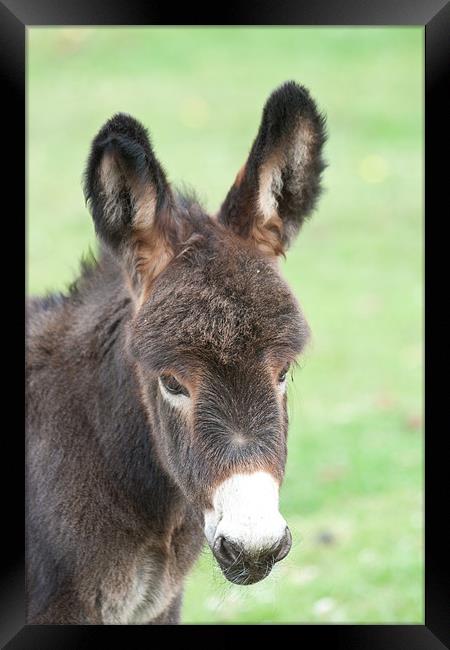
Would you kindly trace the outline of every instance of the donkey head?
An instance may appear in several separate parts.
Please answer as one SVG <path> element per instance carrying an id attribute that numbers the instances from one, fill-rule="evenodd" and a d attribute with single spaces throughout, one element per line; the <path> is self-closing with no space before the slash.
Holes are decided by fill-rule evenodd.
<path id="1" fill-rule="evenodd" d="M 203 513 L 205 537 L 226 577 L 234 583 L 249 584 L 267 576 L 274 563 L 287 555 L 292 541 L 288 528 L 278 509 L 278 491 L 284 475 L 287 436 L 286 381 L 288 370 L 308 340 L 309 328 L 295 298 L 278 272 L 277 264 L 313 208 L 320 192 L 320 178 L 324 165 L 320 154 L 325 138 L 324 122 L 307 90 L 290 81 L 273 92 L 265 106 L 259 131 L 246 161 L 217 214 L 209 217 L 194 199 L 179 195 L 171 187 L 154 154 L 145 129 L 132 117 L 120 113 L 107 122 L 93 142 L 86 173 L 86 192 L 99 238 L 118 258 L 136 309 L 129 327 L 128 343 L 159 462 L 191 503 Z"/>

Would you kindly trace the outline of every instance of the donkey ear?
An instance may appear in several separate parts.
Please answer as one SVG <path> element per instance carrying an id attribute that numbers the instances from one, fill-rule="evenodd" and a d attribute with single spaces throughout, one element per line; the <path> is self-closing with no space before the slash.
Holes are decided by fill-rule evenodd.
<path id="1" fill-rule="evenodd" d="M 122 259 L 134 285 L 139 284 L 143 273 L 169 255 L 171 240 L 174 234 L 171 229 L 172 194 L 164 172 L 152 150 L 147 132 L 137 120 L 126 114 L 117 114 L 104 125 L 93 141 L 86 168 L 84 192 L 99 238 Z"/>
<path id="2" fill-rule="evenodd" d="M 308 91 L 291 80 L 275 90 L 267 101 L 263 111 L 260 127 L 246 163 L 238 174 L 218 214 L 218 220 L 244 238 L 251 238 L 260 249 L 273 254 L 282 254 L 297 234 L 304 220 L 312 211 L 320 194 L 320 178 L 325 165 L 321 156 L 322 147 L 326 139 L 325 119 L 318 111 Z"/>

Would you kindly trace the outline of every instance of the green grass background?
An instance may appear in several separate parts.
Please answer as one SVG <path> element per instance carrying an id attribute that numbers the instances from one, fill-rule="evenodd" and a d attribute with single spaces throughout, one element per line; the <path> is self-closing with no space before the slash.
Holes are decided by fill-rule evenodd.
<path id="1" fill-rule="evenodd" d="M 290 428 L 287 473 L 281 496 L 281 509 L 293 532 L 294 544 L 291 553 L 264 582 L 246 588 L 227 584 L 206 549 L 188 580 L 182 617 L 184 622 L 359 622 L 423 622 L 423 598 L 422 277 L 423 28 L 103 28 L 94 29 L 28 28 L 28 214 L 27 219 L 28 293 L 62 289 L 76 276 L 80 255 L 95 244 L 92 225 L 82 197 L 81 177 L 91 140 L 104 121 L 117 111 L 128 111 L 149 127 L 157 154 L 174 182 L 186 182 L 196 188 L 208 209 L 215 212 L 244 161 L 257 129 L 264 101 L 275 86 L 290 78 L 307 86 L 328 118 L 326 191 L 311 222 L 306 225 L 282 269 L 303 306 L 313 331 L 313 341 L 289 385 Z"/>

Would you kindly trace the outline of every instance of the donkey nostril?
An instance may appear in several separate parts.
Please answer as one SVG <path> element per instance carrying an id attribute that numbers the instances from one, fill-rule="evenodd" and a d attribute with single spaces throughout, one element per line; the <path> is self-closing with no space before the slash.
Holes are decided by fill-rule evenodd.
<path id="1" fill-rule="evenodd" d="M 286 527 L 285 534 L 275 552 L 274 562 L 278 562 L 285 558 L 288 554 L 291 548 L 292 542 L 292 537 L 290 531 L 288 527 Z"/>
<path id="2" fill-rule="evenodd" d="M 222 536 L 220 536 L 214 544 L 214 551 L 219 560 L 223 563 L 230 564 L 236 561 L 240 553 L 239 546 Z"/>

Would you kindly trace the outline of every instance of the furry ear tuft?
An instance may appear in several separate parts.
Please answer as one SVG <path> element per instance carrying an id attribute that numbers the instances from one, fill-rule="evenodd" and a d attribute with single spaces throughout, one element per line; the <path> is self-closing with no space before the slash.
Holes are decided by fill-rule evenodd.
<path id="1" fill-rule="evenodd" d="M 218 219 L 244 238 L 252 238 L 260 249 L 273 254 L 280 254 L 288 247 L 303 223 L 313 210 L 321 191 L 320 182 L 322 172 L 326 166 L 322 158 L 322 148 L 326 139 L 325 118 L 319 112 L 307 89 L 291 81 L 284 84 L 272 93 L 265 105 L 259 130 L 246 163 L 240 171 L 219 212 Z"/>
<path id="2" fill-rule="evenodd" d="M 121 258 L 134 286 L 139 282 L 144 271 L 148 272 L 157 258 L 168 259 L 172 234 L 171 228 L 172 194 L 163 169 L 154 155 L 146 129 L 131 116 L 120 113 L 112 117 L 101 129 L 93 141 L 86 168 L 84 190 L 99 238 Z"/>

